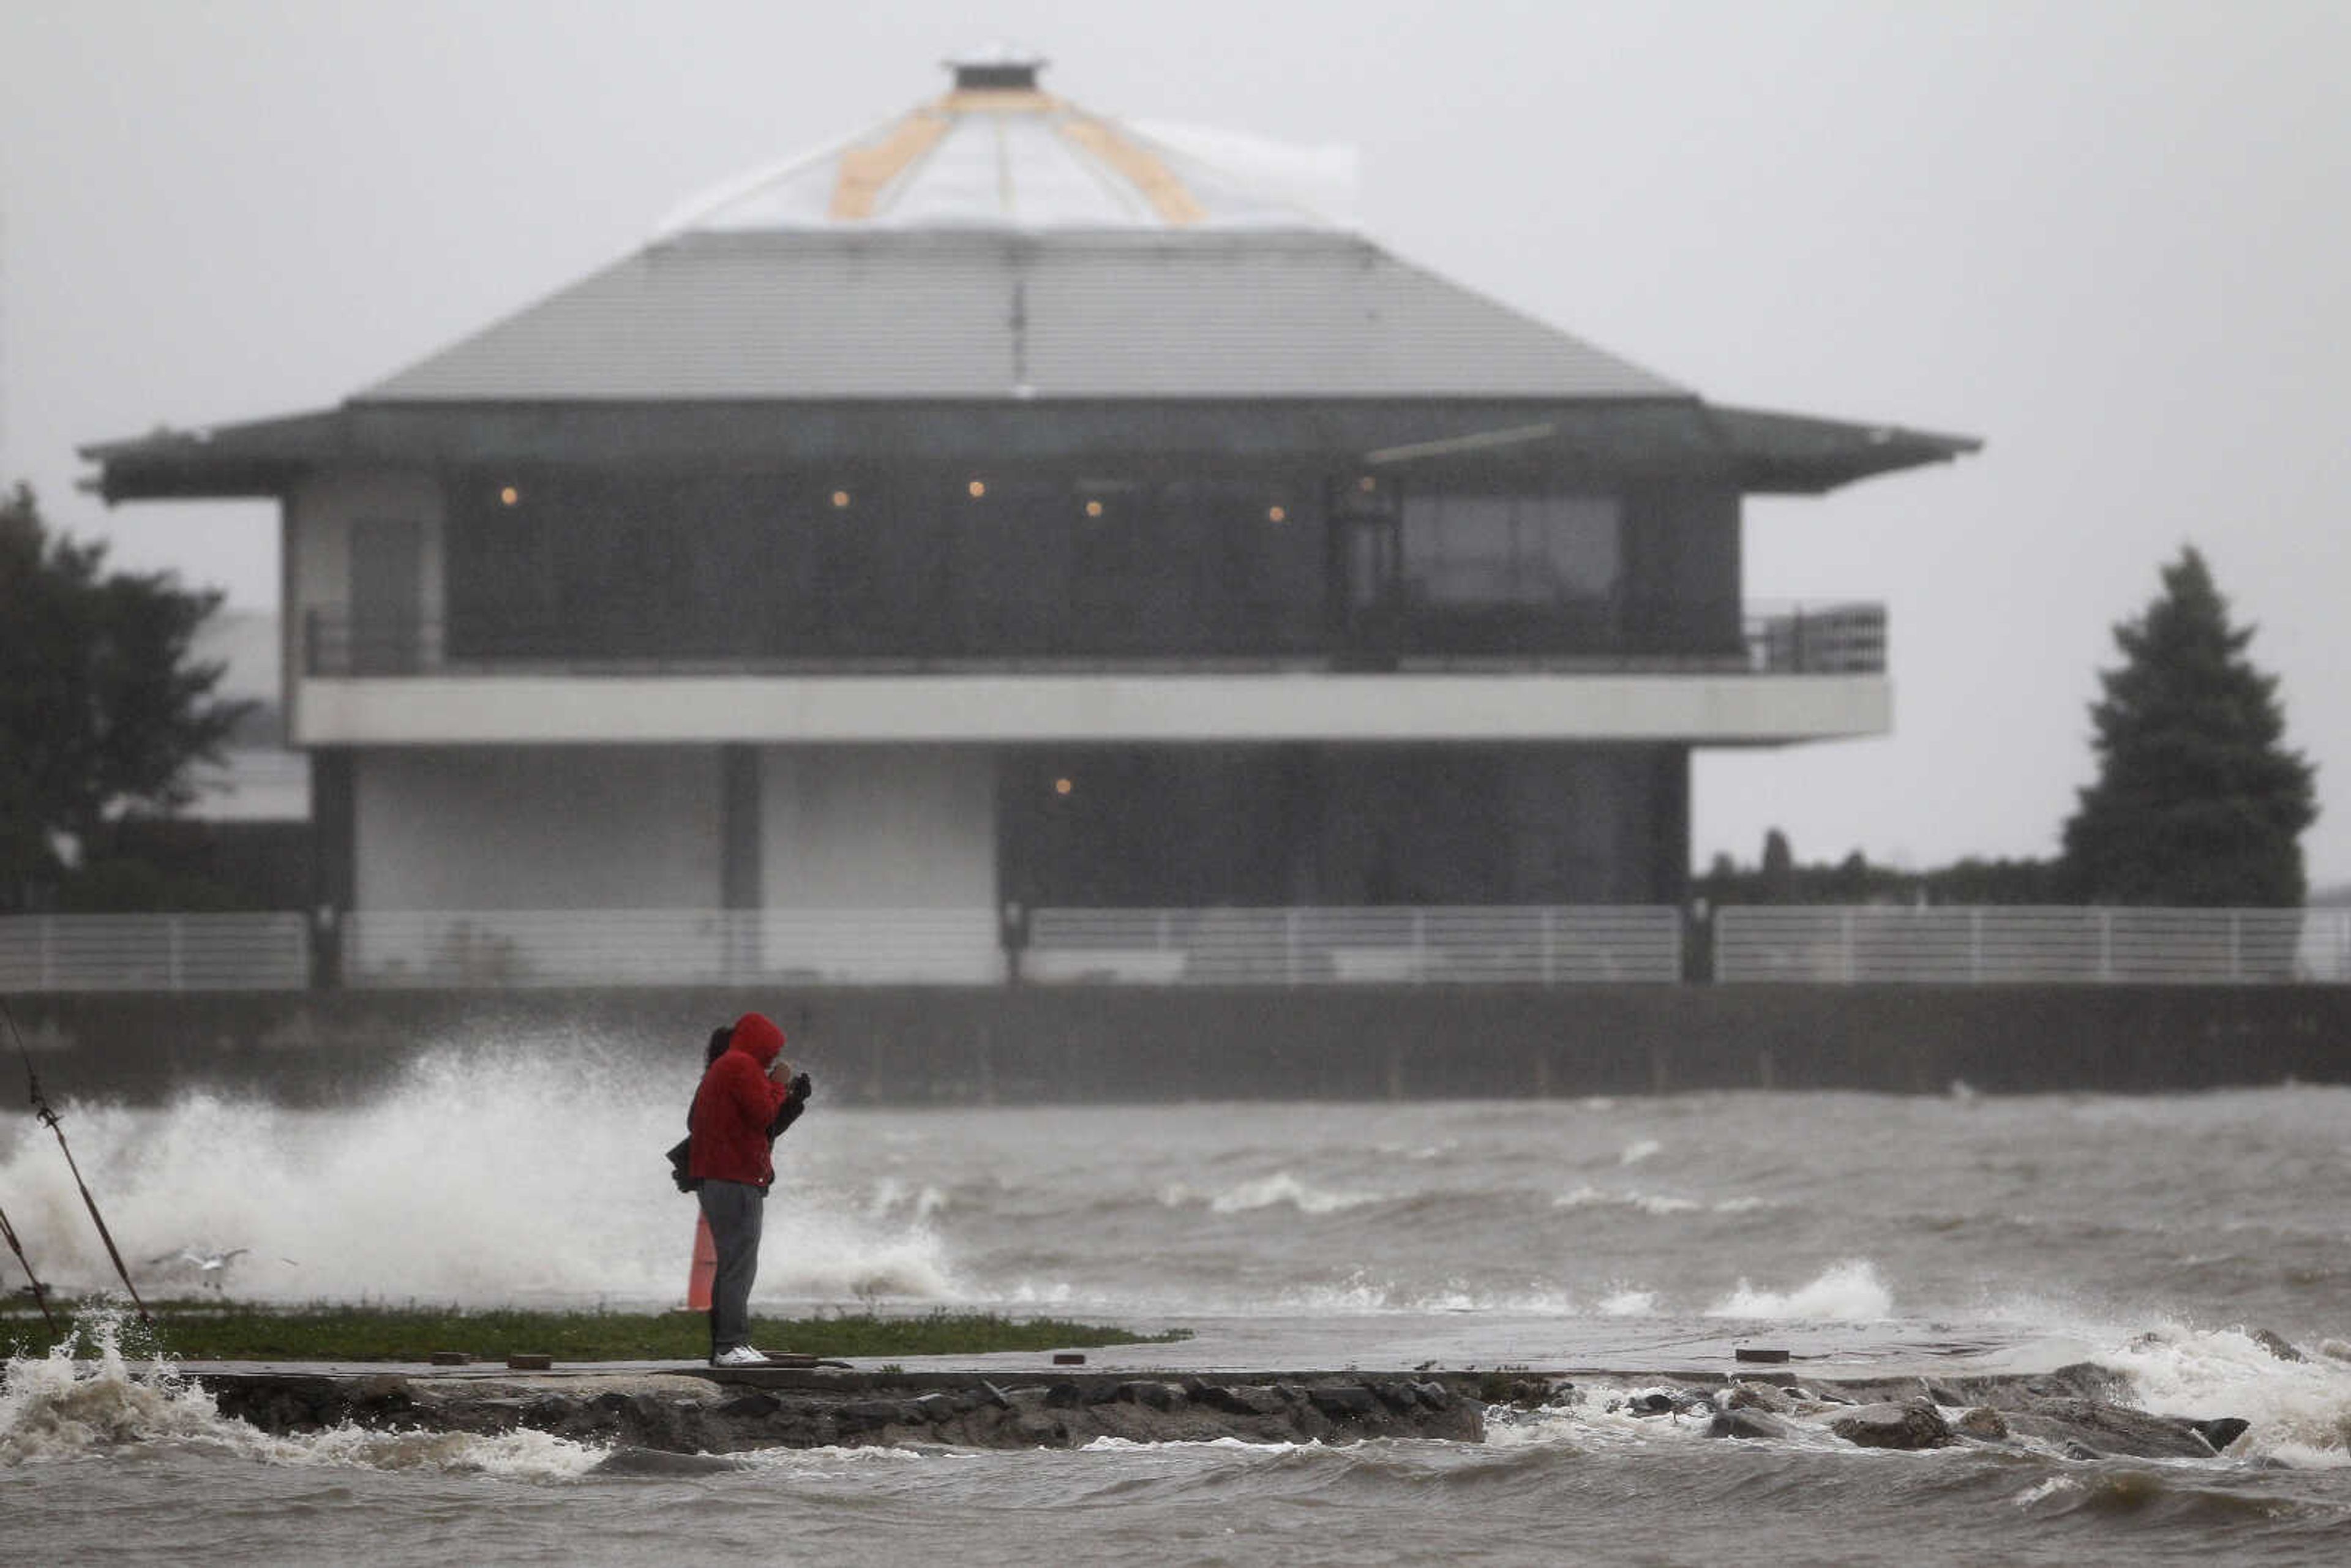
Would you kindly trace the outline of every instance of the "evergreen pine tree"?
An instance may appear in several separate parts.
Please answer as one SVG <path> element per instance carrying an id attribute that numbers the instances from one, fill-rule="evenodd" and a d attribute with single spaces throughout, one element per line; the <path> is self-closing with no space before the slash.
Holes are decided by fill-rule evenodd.
<path id="1" fill-rule="evenodd" d="M 2312 765 L 2283 745 L 2284 724 L 2274 677 L 2260 673 L 2244 655 L 2254 629 L 2233 627 L 2202 557 L 2191 546 L 2160 573 L 2164 591 L 2139 617 L 2114 628 L 2124 663 L 2100 674 L 2104 695 L 2092 708 L 2099 774 L 2064 829 L 2063 870 L 2068 893 L 2089 903 L 2197 906 L 2285 906 L 2301 904 L 2306 889 L 2299 836 L 2317 816 Z"/>

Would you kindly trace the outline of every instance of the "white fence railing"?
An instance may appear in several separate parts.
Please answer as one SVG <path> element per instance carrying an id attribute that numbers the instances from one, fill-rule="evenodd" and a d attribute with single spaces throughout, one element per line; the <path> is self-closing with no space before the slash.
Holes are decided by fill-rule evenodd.
<path id="1" fill-rule="evenodd" d="M 1005 977 L 997 916 L 990 910 L 649 910 L 356 912 L 342 922 L 342 976 L 347 986 L 381 988 L 936 983 L 985 985 Z"/>
<path id="2" fill-rule="evenodd" d="M 298 990 L 310 983 L 307 920 L 298 914 L 155 914 L 0 916 L 0 991 Z"/>
<path id="3" fill-rule="evenodd" d="M 1664 906 L 1037 910 L 1018 958 L 1020 979 L 1038 984 L 1236 985 L 1674 983 L 1683 977 L 1682 915 Z M 343 984 L 364 988 L 736 985 L 999 984 L 1009 976 L 1000 925 L 990 910 L 775 910 L 364 911 L 345 915 L 339 935 Z M 2065 907 L 1724 906 L 1712 918 L 1712 977 L 1723 983 L 2351 983 L 2351 910 L 2210 910 Z M 300 914 L 0 916 L 0 991 L 297 990 L 310 983 L 312 935 Z"/>
<path id="4" fill-rule="evenodd" d="M 1677 908 L 1653 906 L 1274 908 L 1037 910 L 1020 967 L 1023 978 L 1040 982 L 1177 984 L 1513 983 L 1675 982 L 1682 977 L 1682 921 Z"/>
<path id="5" fill-rule="evenodd" d="M 2351 910 L 2032 907 L 1729 906 L 1719 908 L 1714 917 L 1714 977 L 1719 981 L 1984 983 L 2250 983 L 2351 980 Z"/>

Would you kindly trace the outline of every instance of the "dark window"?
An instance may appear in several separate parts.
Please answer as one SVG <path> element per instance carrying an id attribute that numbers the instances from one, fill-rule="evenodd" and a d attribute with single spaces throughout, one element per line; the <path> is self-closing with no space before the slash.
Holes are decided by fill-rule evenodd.
<path id="1" fill-rule="evenodd" d="M 1584 606 L 1614 597 L 1621 577 L 1621 507 L 1614 497 L 1562 495 L 1477 495 L 1436 493 L 1406 496 L 1403 517 L 1403 580 L 1407 602 L 1425 607 Z"/>

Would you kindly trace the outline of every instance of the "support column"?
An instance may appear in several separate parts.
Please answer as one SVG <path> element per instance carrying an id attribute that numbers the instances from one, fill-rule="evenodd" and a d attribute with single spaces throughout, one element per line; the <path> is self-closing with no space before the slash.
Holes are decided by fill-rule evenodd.
<path id="1" fill-rule="evenodd" d="M 757 746 L 731 744 L 720 747 L 720 900 L 726 912 L 724 969 L 732 979 L 746 983 L 764 969 L 763 934 L 759 912 L 763 907 L 761 756 Z"/>
<path id="2" fill-rule="evenodd" d="M 747 744 L 730 744 L 720 747 L 720 904 L 730 910 L 763 907 L 760 748 Z"/>
<path id="3" fill-rule="evenodd" d="M 355 753 L 349 747 L 325 747 L 309 751 L 310 816 L 312 831 L 310 876 L 311 949 L 311 985 L 318 989 L 336 989 L 341 983 L 342 920 L 356 904 L 356 814 Z"/>
<path id="4" fill-rule="evenodd" d="M 1650 874 L 1650 901 L 1660 904 L 1687 905 L 1690 883 L 1690 747 L 1669 744 L 1656 747 L 1651 795 Z"/>

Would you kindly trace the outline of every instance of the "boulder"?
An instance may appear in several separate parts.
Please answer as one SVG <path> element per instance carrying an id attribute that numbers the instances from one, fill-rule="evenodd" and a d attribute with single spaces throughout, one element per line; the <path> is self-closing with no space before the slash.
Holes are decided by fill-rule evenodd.
<path id="1" fill-rule="evenodd" d="M 2223 1452 L 2250 1427 L 2250 1423 L 2242 1418 L 2223 1417 L 2191 1423 L 2192 1427 L 2211 1447 L 2216 1453 Z"/>
<path id="2" fill-rule="evenodd" d="M 1375 1414 L 1379 1406 L 1379 1401 L 1370 1389 L 1359 1385 L 1311 1388 L 1308 1392 L 1308 1397 L 1313 1407 L 1332 1419 L 1359 1418 Z"/>
<path id="3" fill-rule="evenodd" d="M 1980 1406 L 1966 1410 L 1954 1424 L 1954 1428 L 1959 1435 L 1982 1441 L 2004 1441 L 2010 1437 L 2010 1428 L 2000 1412 L 1988 1406 Z"/>
<path id="4" fill-rule="evenodd" d="M 1210 1409 L 1232 1415 L 1271 1416 L 1286 1411 L 1287 1404 L 1275 1390 L 1259 1385 L 1204 1384 L 1191 1395 L 1193 1402 Z"/>
<path id="5" fill-rule="evenodd" d="M 1783 1439 L 1794 1436 L 1795 1428 L 1787 1421 L 1759 1408 L 1741 1406 L 1724 1410 L 1712 1418 L 1706 1434 L 1709 1438 Z"/>
<path id="6" fill-rule="evenodd" d="M 2064 1398 L 2110 1401 L 2127 1391 L 2128 1380 L 2123 1374 L 2093 1362 L 2073 1363 L 2025 1384 L 2021 1393 L 2032 1400 Z"/>
<path id="7" fill-rule="evenodd" d="M 2143 1458 L 2210 1458 L 2215 1449 L 2193 1422 L 2182 1417 L 2157 1416 L 2131 1408 L 2087 1399 L 2051 1399 L 2039 1402 L 2031 1410 L 2009 1412 L 2006 1418 L 2011 1433 L 2064 1447 L 2076 1444 L 2102 1455 Z"/>
<path id="8" fill-rule="evenodd" d="M 1155 1410 L 1165 1411 L 1173 1409 L 1178 1400 L 1177 1390 L 1164 1382 L 1154 1380 L 1134 1380 L 1119 1384 L 1113 1396 L 1119 1401 L 1141 1405 Z"/>
<path id="9" fill-rule="evenodd" d="M 2252 1331 L 2250 1338 L 2277 1360 L 2294 1363 L 2304 1362 L 2306 1358 L 2298 1349 L 2272 1330 L 2264 1328 Z"/>
<path id="10" fill-rule="evenodd" d="M 1724 1408 L 1730 1410 L 1750 1409 L 1786 1415 L 1793 1409 L 1793 1402 L 1779 1389 L 1771 1385 L 1749 1382 L 1741 1382 L 1729 1388 L 1724 1399 Z"/>
<path id="11" fill-rule="evenodd" d="M 1065 1447 L 1069 1441 L 1069 1430 L 1063 1422 L 1048 1415 L 1042 1410 L 1019 1410 L 1015 1413 L 1009 1424 L 1011 1433 L 1019 1445 L 1029 1447 Z"/>
<path id="12" fill-rule="evenodd" d="M 844 1431 L 893 1425 L 914 1424 L 920 1418 L 908 1403 L 892 1400 L 865 1400 L 843 1403 L 833 1409 L 834 1417 Z"/>
<path id="13" fill-rule="evenodd" d="M 1830 1423 L 1836 1435 L 1861 1447 L 1911 1450 L 1946 1447 L 1953 1441 L 1949 1427 L 1932 1404 L 1922 1403 L 1866 1405 L 1843 1413 Z"/>
<path id="14" fill-rule="evenodd" d="M 699 1475 L 746 1469 L 744 1462 L 727 1456 L 696 1453 L 680 1453 L 640 1447 L 626 1446 L 618 1448 L 593 1467 L 595 1473 L 607 1475 L 668 1476 Z"/>

